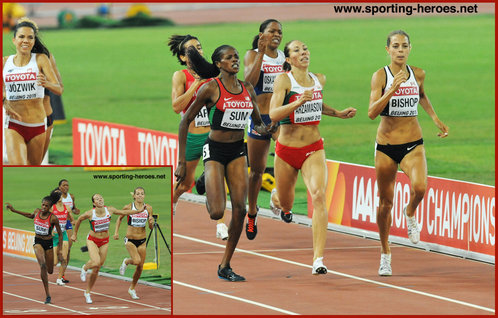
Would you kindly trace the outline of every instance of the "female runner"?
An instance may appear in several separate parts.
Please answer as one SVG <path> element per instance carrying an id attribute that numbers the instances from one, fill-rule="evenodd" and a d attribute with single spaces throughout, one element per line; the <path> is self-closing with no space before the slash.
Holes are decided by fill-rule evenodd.
<path id="1" fill-rule="evenodd" d="M 206 79 L 201 79 L 192 69 L 186 53 L 186 49 L 191 46 L 197 49 L 202 56 L 203 52 L 202 47 L 197 37 L 189 35 L 174 35 L 170 37 L 168 44 L 173 55 L 177 57 L 180 64 L 186 66 L 186 69 L 173 73 L 172 86 L 172 102 L 173 110 L 178 113 L 183 117 L 188 109 L 195 99 L 199 89 L 206 81 Z M 207 110 L 204 106 L 191 123 L 188 130 L 186 150 L 186 176 L 183 182 L 175 185 L 173 196 L 173 214 L 175 214 L 179 197 L 184 193 L 191 189 L 195 180 L 195 171 L 200 158 L 202 157 L 202 148 L 209 134 L 210 126 Z M 223 217 L 217 221 L 217 227 L 216 236 L 225 241 L 228 237 L 228 230 Z"/>
<path id="2" fill-rule="evenodd" d="M 66 224 L 66 228 L 67 236 L 71 238 L 73 231 L 72 223 L 74 223 L 74 216 L 71 214 L 79 215 L 80 211 L 75 205 L 75 199 L 73 194 L 69 193 L 69 187 L 68 180 L 64 179 L 60 179 L 58 189 L 62 192 L 61 201 L 66 207 L 68 211 L 68 219 Z M 69 239 L 68 243 L 67 260 L 67 264 L 69 264 L 70 258 L 70 253 L 73 241 Z M 69 281 L 62 275 L 62 283 L 69 283 Z"/>
<path id="3" fill-rule="evenodd" d="M 267 125 L 271 125 L 271 120 L 269 114 L 269 106 L 273 91 L 273 84 L 276 77 L 284 72 L 282 66 L 285 61 L 284 53 L 278 49 L 282 39 L 282 26 L 279 21 L 272 19 L 268 19 L 261 24 L 259 30 L 259 34 L 253 39 L 252 50 L 247 51 L 244 61 L 245 69 L 245 80 L 253 85 L 257 96 L 256 100 L 258 104 L 263 122 Z M 271 138 L 276 139 L 278 133 L 264 135 L 258 134 L 253 128 L 252 121 L 248 128 L 247 149 L 248 147 L 248 159 L 250 168 L 249 177 L 248 200 L 248 217 L 246 225 L 246 235 L 249 240 L 255 239 L 257 233 L 257 199 L 262 183 L 262 177 L 266 167 Z"/>
<path id="4" fill-rule="evenodd" d="M 135 288 L 143 270 L 143 266 L 146 258 L 146 224 L 152 231 L 154 223 L 152 207 L 144 202 L 145 194 L 145 190 L 141 187 L 137 187 L 133 193 L 133 202 L 127 205 L 122 209 L 127 210 L 137 210 L 145 208 L 143 212 L 136 214 L 128 215 L 127 220 L 128 227 L 125 239 L 125 246 L 131 258 L 124 258 L 119 270 L 120 274 L 124 276 L 127 265 L 133 265 L 137 266 L 133 275 L 133 279 L 128 291 L 132 299 L 138 299 Z M 113 237 L 115 240 L 119 239 L 119 228 L 124 215 L 120 215 L 116 223 L 115 233 Z"/>
<path id="5" fill-rule="evenodd" d="M 407 221 L 408 238 L 415 244 L 419 242 L 419 232 L 415 212 L 420 202 L 424 197 L 427 185 L 427 166 L 421 128 L 417 118 L 418 112 L 417 107 L 419 103 L 426 112 L 432 119 L 437 128 L 441 131 L 437 136 L 444 138 L 448 136 L 449 129 L 437 116 L 431 103 L 424 90 L 425 71 L 417 67 L 407 65 L 407 61 L 411 48 L 411 44 L 408 34 L 401 30 L 390 32 L 387 38 L 386 50 L 391 60 L 390 64 L 376 71 L 373 75 L 371 85 L 370 103 L 368 113 L 369 118 L 373 120 L 380 114 L 381 118 L 376 137 L 375 168 L 379 193 L 379 207 L 377 213 L 377 222 L 381 244 L 381 258 L 378 272 L 380 276 L 392 276 L 391 259 L 391 253 L 388 240 L 391 223 L 395 181 L 398 167 L 408 176 L 411 184 L 410 199 L 408 205 L 402 209 Z"/>
<path id="6" fill-rule="evenodd" d="M 90 293 L 94 285 L 101 267 L 104 263 L 107 255 L 109 239 L 109 227 L 112 214 L 123 215 L 129 215 L 144 212 L 144 207 L 140 210 L 118 210 L 111 206 L 105 206 L 103 196 L 95 193 L 92 197 L 93 209 L 85 212 L 77 219 L 71 239 L 74 243 L 77 239 L 77 235 L 81 222 L 88 219 L 91 227 L 86 242 L 90 258 L 88 262 L 82 266 L 80 276 L 82 282 L 86 281 L 87 270 L 93 269 L 91 275 L 88 281 L 87 288 L 84 292 L 86 303 L 92 303 Z"/>
<path id="7" fill-rule="evenodd" d="M 191 65 L 195 72 L 202 78 L 216 78 L 206 83 L 199 91 L 195 100 L 182 119 L 179 129 L 179 155 L 178 166 L 175 173 L 178 182 L 183 182 L 186 176 L 186 147 L 188 126 L 205 105 L 210 115 L 211 131 L 203 149 L 203 157 L 205 172 L 206 194 L 207 199 L 206 204 L 211 219 L 217 220 L 223 217 L 226 204 L 225 178 L 229 190 L 232 207 L 232 216 L 228 231 L 228 238 L 224 254 L 218 269 L 219 278 L 231 281 L 244 281 L 245 278 L 233 272 L 230 266 L 230 262 L 241 234 L 246 211 L 246 205 L 248 181 L 247 164 L 244 148 L 244 132 L 249 116 L 253 119 L 256 131 L 261 134 L 267 133 L 266 128 L 260 117 L 256 101 L 256 97 L 251 84 L 246 82 L 242 83 L 237 78 L 240 62 L 237 50 L 231 46 L 224 45 L 217 48 L 212 55 L 212 64 L 207 62 L 195 48 L 191 47 L 186 51 Z"/>
<path id="8" fill-rule="evenodd" d="M 52 228 L 55 228 L 58 235 L 62 237 L 62 232 L 60 227 L 58 218 L 54 214 L 49 211 L 54 202 L 50 196 L 47 196 L 42 199 L 41 209 L 37 209 L 34 213 L 22 212 L 15 209 L 10 203 L 6 203 L 6 209 L 24 216 L 30 219 L 34 219 L 35 237 L 33 247 L 40 269 L 40 275 L 45 290 L 46 296 L 45 304 L 51 304 L 51 298 L 49 290 L 48 275 L 53 273 L 54 261 L 54 256 L 52 234 Z M 64 260 L 62 256 L 62 241 L 58 241 L 57 257 L 64 264 Z"/>
<path id="9" fill-rule="evenodd" d="M 38 38 L 38 28 L 32 20 L 24 19 L 15 26 L 13 42 L 16 48 L 16 55 L 4 56 L 3 63 L 4 97 L 4 107 L 8 116 L 5 125 L 5 137 L 8 160 L 9 164 L 18 165 L 37 165 L 41 164 L 44 154 L 46 126 L 46 115 L 43 104 L 44 92 L 44 87 L 58 95 L 62 94 L 62 89 L 55 74 L 49 59 L 50 53 Z"/>
<path id="10" fill-rule="evenodd" d="M 274 212 L 279 212 L 285 222 L 292 222 L 292 206 L 294 201 L 295 189 L 298 174 L 300 169 L 307 188 L 311 195 L 313 207 L 312 225 L 313 243 L 313 263 L 312 274 L 327 274 L 327 268 L 323 263 L 323 259 L 328 221 L 325 193 L 327 178 L 326 158 L 322 139 L 318 128 L 322 115 L 330 116 L 345 119 L 355 117 L 356 109 L 350 107 L 340 111 L 326 105 L 323 101 L 322 89 L 325 84 L 325 75 L 309 73 L 310 53 L 307 46 L 303 42 L 295 40 L 287 43 L 284 49 L 286 60 L 283 67 L 288 72 L 278 76 L 275 81 L 273 94 L 270 104 L 270 116 L 273 122 L 280 121 L 280 131 L 276 145 L 275 170 L 276 188 L 272 192 L 270 199 L 270 206 Z"/>

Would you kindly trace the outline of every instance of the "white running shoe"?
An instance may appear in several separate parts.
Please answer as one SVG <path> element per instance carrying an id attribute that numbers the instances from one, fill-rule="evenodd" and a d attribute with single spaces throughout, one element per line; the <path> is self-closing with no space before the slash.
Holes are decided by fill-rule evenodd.
<path id="1" fill-rule="evenodd" d="M 66 284 L 62 281 L 63 280 L 59 278 L 56 280 L 56 284 L 60 286 L 64 286 Z"/>
<path id="2" fill-rule="evenodd" d="M 312 273 L 314 275 L 322 274 L 326 274 L 327 272 L 327 268 L 323 263 L 323 257 L 319 257 L 313 262 L 313 266 Z"/>
<path id="3" fill-rule="evenodd" d="M 86 291 L 84 291 L 84 293 L 85 299 L 87 304 L 92 304 L 93 302 L 90 296 L 90 293 L 86 293 Z"/>
<path id="4" fill-rule="evenodd" d="M 272 200 L 273 195 L 277 192 L 276 188 L 275 188 L 273 189 L 272 189 L 270 197 L 270 207 L 272 211 L 275 215 L 280 216 L 281 212 L 281 209 L 277 208 L 274 204 Z"/>
<path id="5" fill-rule="evenodd" d="M 378 272 L 379 275 L 382 276 L 390 276 L 392 275 L 391 260 L 391 254 L 381 254 L 380 265 Z"/>
<path id="6" fill-rule="evenodd" d="M 129 289 L 128 292 L 132 299 L 140 299 L 137 295 L 135 290 Z"/>
<path id="7" fill-rule="evenodd" d="M 81 269 L 80 276 L 81 281 L 85 282 L 86 280 L 86 276 L 87 272 L 84 269 L 84 264 Z"/>
<path id="8" fill-rule="evenodd" d="M 127 258 L 125 258 L 122 263 L 119 269 L 119 271 L 120 275 L 124 275 L 127 267 L 127 264 L 125 263 L 126 259 Z"/>
<path id="9" fill-rule="evenodd" d="M 419 242 L 420 238 L 420 232 L 418 228 L 417 221 L 415 216 L 409 217 L 407 216 L 406 211 L 406 206 L 403 210 L 403 213 L 406 219 L 407 223 L 407 227 L 408 237 L 413 244 L 417 244 Z"/>
<path id="10" fill-rule="evenodd" d="M 218 222 L 217 227 L 216 237 L 221 239 L 223 240 L 227 240 L 228 238 L 228 228 L 225 223 L 219 223 Z"/>

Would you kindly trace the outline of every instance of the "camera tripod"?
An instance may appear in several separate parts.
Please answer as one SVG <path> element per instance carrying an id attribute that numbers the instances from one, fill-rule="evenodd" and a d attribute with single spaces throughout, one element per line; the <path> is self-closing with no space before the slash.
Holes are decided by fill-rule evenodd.
<path id="1" fill-rule="evenodd" d="M 158 252 L 158 232 L 160 233 L 163 240 L 171 256 L 171 251 L 169 246 L 158 223 L 157 222 L 158 215 L 153 215 L 154 221 L 153 229 L 150 232 L 146 242 L 146 246 L 148 246 L 149 241 L 152 235 L 153 232 L 154 234 L 155 254 L 156 264 L 159 265 L 158 262 L 159 257 Z"/>

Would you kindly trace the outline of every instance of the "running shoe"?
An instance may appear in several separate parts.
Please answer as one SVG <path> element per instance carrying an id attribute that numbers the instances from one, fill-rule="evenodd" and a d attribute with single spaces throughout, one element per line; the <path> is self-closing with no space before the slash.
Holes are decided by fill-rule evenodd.
<path id="1" fill-rule="evenodd" d="M 406 206 L 403 210 L 403 213 L 406 219 L 407 223 L 407 229 L 408 237 L 413 244 L 417 244 L 419 242 L 420 238 L 420 232 L 418 228 L 417 221 L 415 216 L 409 217 L 407 216 L 406 211 Z"/>
<path id="2" fill-rule="evenodd" d="M 378 272 L 379 275 L 382 276 L 390 276 L 392 275 L 391 260 L 391 254 L 381 254 L 380 265 Z"/>
<path id="3" fill-rule="evenodd" d="M 318 257 L 313 263 L 312 274 L 315 275 L 322 274 L 326 274 L 327 272 L 327 268 L 323 263 L 323 257 Z"/>
<path id="4" fill-rule="evenodd" d="M 273 196 L 277 191 L 275 187 L 271 192 L 270 199 L 270 208 L 274 214 L 278 216 L 279 215 L 281 214 L 281 209 L 277 208 L 274 204 L 272 198 Z"/>
<path id="5" fill-rule="evenodd" d="M 81 269 L 80 276 L 81 281 L 85 282 L 86 281 L 86 277 L 87 273 L 84 269 L 84 264 Z"/>
<path id="6" fill-rule="evenodd" d="M 281 211 L 280 215 L 282 220 L 287 223 L 291 223 L 293 218 L 293 214 L 292 211 L 288 211 L 288 212 Z"/>
<path id="7" fill-rule="evenodd" d="M 227 240 L 228 238 L 228 227 L 223 223 L 218 223 L 217 226 L 216 237 L 221 239 L 223 240 Z"/>
<path id="8" fill-rule="evenodd" d="M 51 297 L 49 296 L 47 297 L 46 298 L 46 299 L 44 303 L 45 304 L 50 304 L 51 302 Z"/>
<path id="9" fill-rule="evenodd" d="M 56 284 L 60 286 L 64 286 L 66 284 L 62 281 L 63 280 L 58 278 L 56 281 Z"/>
<path id="10" fill-rule="evenodd" d="M 256 237 L 257 233 L 257 218 L 258 214 L 256 214 L 256 215 L 252 217 L 253 216 L 248 215 L 246 226 L 246 235 L 249 240 L 253 240 Z M 259 210 L 257 207 L 257 211 Z"/>
<path id="11" fill-rule="evenodd" d="M 132 299 L 140 299 L 137 295 L 135 290 L 129 289 L 128 292 Z"/>
<path id="12" fill-rule="evenodd" d="M 233 272 L 230 266 L 228 265 L 227 267 L 221 268 L 220 269 L 220 265 L 219 264 L 218 273 L 218 277 L 221 279 L 227 280 L 233 282 L 245 281 L 245 278 Z"/>
<path id="13" fill-rule="evenodd" d="M 93 302 L 90 296 L 90 293 L 87 293 L 85 290 L 84 293 L 85 299 L 87 304 L 89 304 L 93 303 Z"/>
<path id="14" fill-rule="evenodd" d="M 64 276 L 62 276 L 62 282 L 66 284 L 70 282 L 67 280 L 67 278 L 66 280 Z"/>
<path id="15" fill-rule="evenodd" d="M 119 271 L 120 275 L 124 275 L 127 267 L 126 260 L 126 258 L 125 258 L 122 263 L 119 269 Z"/>

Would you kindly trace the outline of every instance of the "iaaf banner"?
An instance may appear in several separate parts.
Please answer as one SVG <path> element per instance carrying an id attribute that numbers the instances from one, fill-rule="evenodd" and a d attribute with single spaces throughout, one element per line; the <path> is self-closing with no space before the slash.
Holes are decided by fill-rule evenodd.
<path id="1" fill-rule="evenodd" d="M 495 256 L 495 187 L 429 176 L 426 194 L 416 212 L 417 221 L 421 230 L 420 237 L 421 241 L 458 249 Z M 357 165 L 327 160 L 328 176 L 328 183 L 326 191 L 326 202 L 328 209 L 329 222 L 348 227 L 378 232 L 376 221 L 376 212 L 379 205 L 379 199 L 375 171 L 373 167 Z M 403 213 L 403 208 L 408 204 L 410 196 L 410 183 L 408 178 L 403 172 L 398 172 L 395 187 L 395 194 L 393 203 L 391 235 L 407 238 L 406 222 Z M 308 217 L 312 216 L 313 208 L 310 196 L 308 192 Z"/>
<path id="2" fill-rule="evenodd" d="M 74 118 L 72 123 L 73 143 L 73 165 L 80 165 L 172 165 L 174 170 L 177 164 L 178 142 L 178 138 L 176 134 L 169 133 L 113 123 L 78 118 Z"/>
<path id="3" fill-rule="evenodd" d="M 33 247 L 35 234 L 36 233 L 7 227 L 3 227 L 3 252 L 34 258 L 36 258 Z"/>

